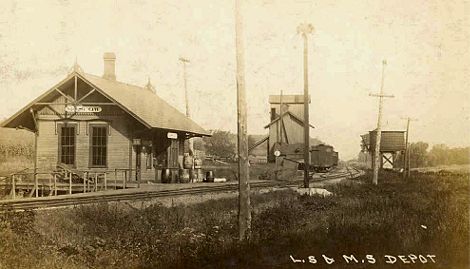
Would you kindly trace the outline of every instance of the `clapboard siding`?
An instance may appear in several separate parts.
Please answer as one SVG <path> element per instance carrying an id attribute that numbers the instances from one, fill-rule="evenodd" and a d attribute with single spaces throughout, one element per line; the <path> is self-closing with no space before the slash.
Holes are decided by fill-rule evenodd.
<path id="1" fill-rule="evenodd" d="M 37 140 L 37 153 L 38 167 L 40 168 L 51 169 L 55 167 L 58 161 L 58 139 L 55 133 L 55 122 L 51 121 L 43 121 L 39 120 L 38 122 L 39 134 Z"/>
<path id="2" fill-rule="evenodd" d="M 107 169 L 124 168 L 128 168 L 129 144 L 128 132 L 125 119 L 115 118 L 111 120 L 83 121 L 85 120 L 68 121 L 68 124 L 76 126 L 77 130 L 76 139 L 76 163 L 75 167 L 78 169 L 88 169 L 90 161 L 90 135 L 89 130 L 90 126 L 98 124 L 109 126 L 107 150 L 108 158 Z M 59 144 L 59 134 L 56 130 L 56 123 L 58 129 L 63 123 L 59 120 L 55 121 L 51 120 L 43 120 L 39 119 L 38 152 L 38 167 L 50 168 L 55 166 L 58 162 Z"/>

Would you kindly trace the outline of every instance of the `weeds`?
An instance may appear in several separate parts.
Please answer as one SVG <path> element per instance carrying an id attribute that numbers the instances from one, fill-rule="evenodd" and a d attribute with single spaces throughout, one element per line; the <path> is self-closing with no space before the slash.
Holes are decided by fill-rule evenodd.
<path id="1" fill-rule="evenodd" d="M 302 197 L 291 191 L 280 191 L 252 196 L 253 214 L 251 241 L 240 243 L 237 239 L 237 200 L 229 198 L 197 204 L 166 207 L 157 204 L 146 208 L 138 209 L 126 207 L 121 204 L 101 204 L 77 207 L 69 210 L 17 214 L 9 213 L 0 217 L 0 259 L 1 268 L 55 268 L 60 267 L 116 268 L 299 268 L 289 258 L 290 254 L 300 257 L 327 255 L 340 259 L 343 254 L 352 254 L 359 256 L 369 254 L 380 257 L 386 254 L 416 253 L 434 254 L 437 258 L 437 264 L 428 264 L 426 268 L 468 268 L 469 232 L 469 186 L 468 175 L 413 174 L 412 178 L 406 181 L 394 174 L 383 174 L 379 187 L 368 184 L 341 184 L 329 187 L 335 195 L 324 198 L 318 197 Z M 355 267 L 350 264 L 336 263 L 327 268 L 364 268 L 359 265 Z M 384 268 L 384 262 L 370 268 Z M 409 267 L 419 268 L 417 264 Z"/>

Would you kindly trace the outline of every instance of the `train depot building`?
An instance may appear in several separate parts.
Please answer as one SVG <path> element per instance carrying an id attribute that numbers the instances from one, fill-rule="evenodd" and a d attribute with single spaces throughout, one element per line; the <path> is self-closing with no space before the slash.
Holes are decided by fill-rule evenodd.
<path id="1" fill-rule="evenodd" d="M 116 80 L 115 69 L 115 53 L 104 53 L 104 76 L 97 76 L 86 73 L 76 64 L 66 78 L 61 81 L 2 123 L 2 127 L 27 129 L 35 133 L 35 175 L 40 178 L 49 176 L 59 170 L 69 171 L 79 181 L 88 175 L 100 173 L 105 175 L 123 178 L 129 182 L 152 181 L 160 182 L 162 171 L 166 169 L 177 170 L 181 164 L 182 157 L 185 151 L 184 145 L 185 140 L 194 137 L 210 136 L 208 132 L 158 96 L 150 82 L 144 87 L 124 83 Z"/>

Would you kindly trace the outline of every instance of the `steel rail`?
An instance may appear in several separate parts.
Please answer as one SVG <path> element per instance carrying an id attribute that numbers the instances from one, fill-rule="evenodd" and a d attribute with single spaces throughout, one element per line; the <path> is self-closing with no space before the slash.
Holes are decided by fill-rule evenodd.
<path id="1" fill-rule="evenodd" d="M 122 193 L 95 193 L 99 195 L 81 194 L 69 195 L 11 200 L 0 201 L 0 212 L 11 211 L 18 211 L 38 209 L 72 206 L 95 203 L 150 199 L 188 195 L 203 194 L 217 192 L 237 191 L 237 184 L 225 184 L 227 185 L 205 186 L 197 186 L 183 189 L 165 190 L 155 190 L 138 192 Z M 304 181 L 300 180 L 293 181 L 280 181 L 252 182 L 250 185 L 252 189 L 256 188 L 271 187 L 287 187 L 298 186 Z M 348 172 L 340 172 L 333 173 L 319 179 L 312 180 L 311 183 L 323 182 L 341 178 L 356 177 L 362 174 L 362 171 L 353 168 Z"/>

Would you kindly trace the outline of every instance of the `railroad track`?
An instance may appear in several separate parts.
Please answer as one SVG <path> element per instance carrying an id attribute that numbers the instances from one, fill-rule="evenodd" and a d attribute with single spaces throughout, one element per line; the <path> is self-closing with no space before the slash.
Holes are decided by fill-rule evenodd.
<path id="1" fill-rule="evenodd" d="M 187 195 L 203 194 L 215 192 L 221 192 L 236 191 L 238 188 L 238 184 L 195 186 L 189 188 L 170 190 L 152 190 L 148 191 L 123 193 L 124 192 L 110 193 L 93 193 L 96 195 L 84 194 L 64 195 L 56 196 L 33 198 L 0 201 L 0 212 L 5 211 L 17 211 L 50 208 L 62 207 L 105 202 L 113 202 L 135 200 L 140 200 Z M 349 169 L 345 172 L 332 172 L 317 179 L 313 179 L 311 183 L 322 182 L 343 178 L 356 177 L 363 173 L 356 169 Z M 267 187 L 287 187 L 298 186 L 303 180 L 296 180 L 294 181 L 276 181 L 252 182 L 249 186 L 253 189 Z"/>

